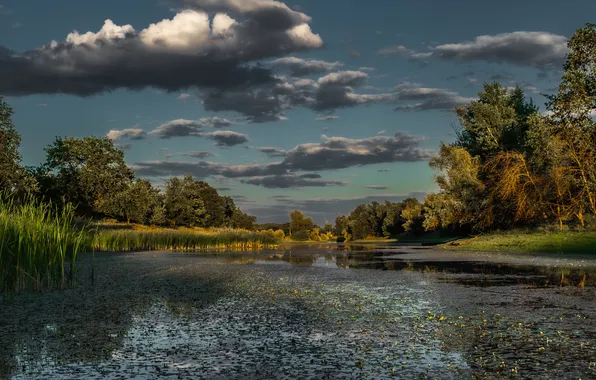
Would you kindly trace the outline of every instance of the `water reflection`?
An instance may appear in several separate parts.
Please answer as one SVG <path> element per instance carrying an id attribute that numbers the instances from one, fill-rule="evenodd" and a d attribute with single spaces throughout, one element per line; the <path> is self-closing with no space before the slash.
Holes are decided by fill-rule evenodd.
<path id="1" fill-rule="evenodd" d="M 0 300 L 0 378 L 103 378 L 107 376 L 190 376 L 205 372 L 217 377 L 296 377 L 297 372 L 316 378 L 332 377 L 413 378 L 426 375 L 444 378 L 465 378 L 471 375 L 511 371 L 501 365 L 519 353 L 523 360 L 514 365 L 539 378 L 546 373 L 535 364 L 559 365 L 558 374 L 596 375 L 596 362 L 590 367 L 596 340 L 595 326 L 585 322 L 596 316 L 595 298 L 589 298 L 596 281 L 596 267 L 540 266 L 446 259 L 440 260 L 411 259 L 410 251 L 382 250 L 366 247 L 293 247 L 262 252 L 198 254 L 180 253 L 98 254 L 95 284 L 84 279 L 79 289 L 18 296 L 11 300 Z M 581 288 L 588 295 L 559 294 L 548 287 Z M 566 361 L 557 360 L 564 351 Z"/>

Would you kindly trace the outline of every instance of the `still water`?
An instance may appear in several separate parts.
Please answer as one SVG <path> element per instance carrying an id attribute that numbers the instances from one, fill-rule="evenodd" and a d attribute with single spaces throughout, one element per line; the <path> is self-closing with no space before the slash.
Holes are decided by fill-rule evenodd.
<path id="1" fill-rule="evenodd" d="M 162 253 L 96 254 L 93 283 L 91 279 L 90 256 L 83 259 L 80 270 L 81 285 L 75 289 L 23 295 L 0 301 L 0 378 L 27 379 L 73 379 L 164 378 L 231 379 L 440 378 L 449 379 L 513 377 L 520 378 L 596 378 L 596 260 L 581 258 L 494 256 L 410 248 L 364 247 L 350 249 L 308 246 L 256 253 Z"/>

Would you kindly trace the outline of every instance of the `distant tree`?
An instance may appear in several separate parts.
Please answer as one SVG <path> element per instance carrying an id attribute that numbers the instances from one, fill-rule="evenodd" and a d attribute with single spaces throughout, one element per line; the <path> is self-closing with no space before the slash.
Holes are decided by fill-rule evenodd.
<path id="1" fill-rule="evenodd" d="M 247 214 L 243 212 L 237 207 L 236 207 L 233 213 L 232 218 L 232 227 L 241 229 L 254 230 L 256 222 L 256 217 Z"/>
<path id="2" fill-rule="evenodd" d="M 401 213 L 401 217 L 406 221 L 403 225 L 405 231 L 410 232 L 416 234 L 420 234 L 424 232 L 423 221 L 424 223 L 424 217 L 422 214 L 423 209 L 421 203 L 417 199 L 413 198 L 408 198 L 402 201 L 403 208 Z"/>
<path id="3" fill-rule="evenodd" d="M 111 192 L 105 196 L 100 196 L 96 203 L 97 210 L 107 215 L 123 219 L 128 223 L 133 222 L 143 224 L 147 223 L 152 216 L 153 211 L 162 207 L 159 197 L 159 190 L 152 187 L 151 182 L 147 180 L 137 179 L 136 181 L 129 184 L 127 188 L 119 192 Z M 159 217 L 155 215 L 154 221 L 158 221 Z"/>
<path id="4" fill-rule="evenodd" d="M 37 184 L 34 178 L 21 164 L 21 156 L 18 150 L 21 139 L 13 124 L 12 120 L 13 110 L 4 100 L 0 95 L 0 191 L 6 191 L 20 193 L 29 193 L 37 191 Z"/>
<path id="5" fill-rule="evenodd" d="M 344 215 L 340 215 L 336 217 L 335 222 L 333 233 L 337 236 L 344 236 L 348 234 L 349 218 Z"/>
<path id="6" fill-rule="evenodd" d="M 294 237 L 294 234 L 302 231 L 306 231 L 308 237 L 308 232 L 314 228 L 314 224 L 311 217 L 305 217 L 303 213 L 295 209 L 290 215 L 290 226 L 291 236 Z"/>
<path id="7" fill-rule="evenodd" d="M 96 201 L 101 197 L 109 197 L 111 193 L 116 193 L 127 190 L 134 176 L 132 170 L 125 164 L 123 151 L 114 146 L 112 141 L 106 138 L 92 137 L 77 138 L 69 137 L 63 138 L 57 137 L 54 143 L 46 149 L 47 157 L 45 163 L 35 171 L 40 183 L 42 194 L 58 203 L 63 199 L 76 205 L 78 213 L 87 214 L 101 213 L 96 207 Z"/>
<path id="8" fill-rule="evenodd" d="M 374 222 L 371 217 L 369 213 L 370 209 L 366 204 L 360 204 L 350 213 L 349 220 L 349 231 L 353 239 L 362 239 L 366 238 L 369 234 L 374 234 Z"/>
<path id="9" fill-rule="evenodd" d="M 332 233 L 333 231 L 333 225 L 329 223 L 325 223 L 325 224 L 322 231 L 326 234 L 328 233 Z"/>
<path id="10" fill-rule="evenodd" d="M 406 221 L 402 218 L 401 213 L 403 209 L 403 206 L 401 202 L 391 202 L 387 201 L 385 204 L 386 212 L 386 216 L 383 222 L 382 229 L 383 235 L 387 237 L 394 236 L 401 233 L 405 232 L 403 225 Z"/>
<path id="11" fill-rule="evenodd" d="M 221 227 L 225 225 L 226 221 L 227 211 L 230 212 L 227 208 L 230 203 L 227 199 L 219 195 L 216 189 L 211 186 L 206 182 L 202 181 L 198 181 L 199 187 L 199 192 L 205 208 L 205 214 L 200 224 L 201 227 Z"/>
<path id="12" fill-rule="evenodd" d="M 178 226 L 196 226 L 203 225 L 206 211 L 204 205 L 201 195 L 202 186 L 200 182 L 195 180 L 190 174 L 186 174 L 182 179 L 175 177 L 170 178 L 166 183 L 165 198 L 165 202 L 166 218 L 169 223 Z"/>

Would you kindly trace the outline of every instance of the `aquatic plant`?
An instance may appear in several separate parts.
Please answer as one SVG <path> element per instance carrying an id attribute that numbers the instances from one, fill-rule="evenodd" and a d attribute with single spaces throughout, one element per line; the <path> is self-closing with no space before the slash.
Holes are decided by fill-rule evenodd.
<path id="1" fill-rule="evenodd" d="M 140 230 L 107 230 L 98 232 L 94 237 L 93 246 L 97 251 L 131 251 L 154 250 L 193 250 L 216 249 L 258 249 L 276 246 L 276 240 L 270 235 L 266 233 L 231 229 L 224 229 L 214 232 L 202 232 L 189 229 L 142 229 Z"/>
<path id="2" fill-rule="evenodd" d="M 58 210 L 51 204 L 45 204 L 35 200 L 29 199 L 18 201 L 5 194 L 0 194 L 0 293 L 17 292 L 24 289 L 39 290 L 48 287 L 57 287 L 62 288 L 75 282 L 75 262 L 79 253 L 90 248 L 90 235 L 82 228 L 75 226 L 73 205 L 67 205 Z"/>

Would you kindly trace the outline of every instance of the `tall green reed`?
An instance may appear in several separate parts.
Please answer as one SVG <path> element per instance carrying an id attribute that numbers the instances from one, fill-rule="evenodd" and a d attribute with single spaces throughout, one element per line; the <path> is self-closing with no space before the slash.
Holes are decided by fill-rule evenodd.
<path id="1" fill-rule="evenodd" d="M 75 226 L 74 217 L 74 207 L 68 204 L 59 210 L 51 204 L 32 199 L 18 200 L 6 194 L 0 194 L 0 293 L 15 293 L 21 290 L 39 290 L 53 287 L 62 288 L 74 285 L 76 270 L 75 263 L 79 253 L 91 248 L 91 236 L 82 228 Z"/>
<path id="2" fill-rule="evenodd" d="M 277 242 L 274 238 L 265 233 L 236 230 L 223 230 L 214 234 L 176 230 L 164 231 L 108 230 L 99 232 L 95 235 L 93 246 L 98 251 L 132 251 L 155 250 L 196 250 L 219 249 L 257 249 L 275 246 Z"/>

